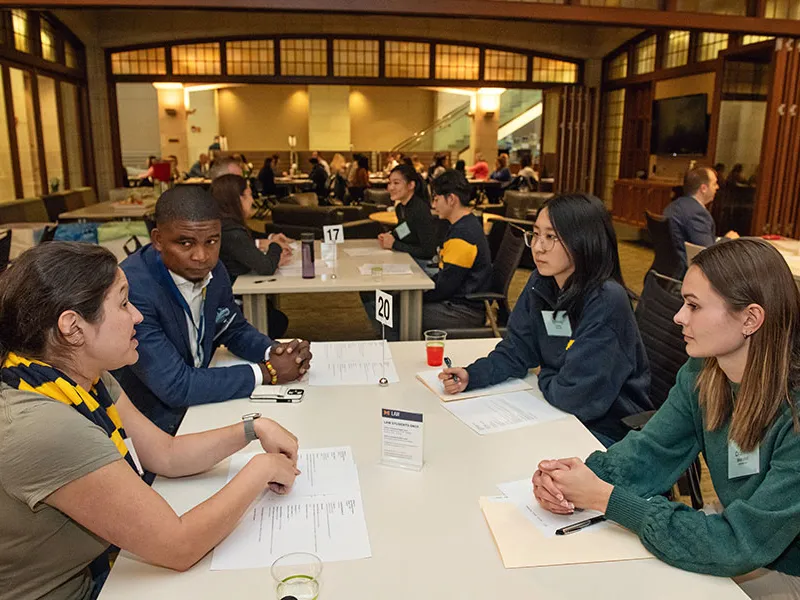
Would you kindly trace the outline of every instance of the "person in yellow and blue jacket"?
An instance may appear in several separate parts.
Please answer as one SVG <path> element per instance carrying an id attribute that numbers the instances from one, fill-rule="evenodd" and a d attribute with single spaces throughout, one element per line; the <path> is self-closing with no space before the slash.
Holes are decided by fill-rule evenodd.
<path id="1" fill-rule="evenodd" d="M 650 374 L 645 351 L 622 278 L 615 234 L 607 211 L 601 201 L 593 196 L 576 194 L 558 196 L 547 202 L 539 212 L 533 231 L 526 234 L 536 267 L 517 302 L 509 319 L 507 335 L 489 355 L 464 368 L 446 368 L 440 375 L 448 394 L 495 384 L 512 377 L 525 377 L 530 369 L 539 367 L 538 385 L 546 400 L 558 408 L 574 415 L 606 446 L 623 438 L 627 431 L 621 418 L 654 408 L 649 398 Z"/>
<path id="2" fill-rule="evenodd" d="M 485 316 L 483 301 L 467 300 L 467 295 L 490 291 L 492 268 L 490 251 L 483 229 L 481 220 L 471 212 L 469 205 L 471 189 L 463 173 L 455 170 L 447 170 L 433 181 L 433 207 L 440 219 L 446 220 L 451 224 L 439 254 L 439 270 L 433 277 L 435 288 L 423 294 L 423 329 L 444 329 L 462 327 L 479 327 L 484 324 Z"/>

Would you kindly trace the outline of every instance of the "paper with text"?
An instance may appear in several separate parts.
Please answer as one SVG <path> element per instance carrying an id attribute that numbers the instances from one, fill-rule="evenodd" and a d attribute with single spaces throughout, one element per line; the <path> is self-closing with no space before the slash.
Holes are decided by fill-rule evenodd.
<path id="1" fill-rule="evenodd" d="M 528 391 L 521 391 L 444 403 L 442 406 L 478 434 L 482 435 L 502 432 L 547 422 L 567 417 L 568 414 L 552 406 L 541 397 Z"/>
<path id="2" fill-rule="evenodd" d="M 212 560 L 211 570 L 230 570 L 268 567 L 280 556 L 293 552 L 311 552 L 325 562 L 369 558 L 371 553 L 356 465 L 350 447 L 334 447 L 301 450 L 298 457 L 298 467 L 302 472 L 289 494 L 281 496 L 266 490 L 250 507 L 232 533 L 215 548 Z M 254 454 L 239 454 L 232 457 L 229 472 L 229 482 L 247 463 Z"/>
<path id="3" fill-rule="evenodd" d="M 379 254 L 390 254 L 393 252 L 391 250 L 383 249 L 376 245 L 374 248 L 345 248 L 344 251 L 348 256 L 355 257 L 361 257 L 374 255 Z"/>
<path id="4" fill-rule="evenodd" d="M 391 263 L 377 264 L 369 263 L 360 266 L 359 271 L 361 275 L 371 275 L 373 267 L 382 267 L 382 276 L 397 275 L 412 275 L 412 270 L 410 264 L 401 264 Z"/>
<path id="5" fill-rule="evenodd" d="M 509 498 L 533 525 L 547 538 L 555 536 L 556 530 L 603 514 L 593 510 L 577 510 L 571 515 L 561 515 L 553 513 L 541 507 L 533 494 L 533 487 L 531 479 L 525 479 L 496 485 L 504 495 Z M 582 535 L 600 530 L 609 525 L 606 521 L 588 527 L 570 535 Z"/>
<path id="6" fill-rule="evenodd" d="M 512 378 L 495 385 L 451 395 L 445 393 L 443 382 L 437 378 L 443 369 L 433 369 L 420 372 L 415 375 L 419 381 L 439 397 L 442 401 L 447 402 L 472 398 L 502 394 L 532 389 L 534 387 L 525 380 Z"/>
<path id="7" fill-rule="evenodd" d="M 386 377 L 390 383 L 400 382 L 388 343 L 382 339 L 372 341 L 336 342 L 315 342 L 311 344 L 312 360 L 309 372 L 309 384 L 313 386 L 346 385 L 362 385 L 377 384 L 382 377 Z"/>

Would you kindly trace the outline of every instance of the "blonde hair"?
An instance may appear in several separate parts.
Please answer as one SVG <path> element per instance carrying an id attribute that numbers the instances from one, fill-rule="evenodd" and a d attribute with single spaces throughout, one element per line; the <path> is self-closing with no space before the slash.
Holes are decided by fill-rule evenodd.
<path id="1" fill-rule="evenodd" d="M 704 410 L 706 428 L 710 431 L 718 429 L 729 421 L 729 438 L 747 453 L 758 446 L 784 404 L 790 408 L 796 432 L 800 427 L 796 408 L 792 395 L 800 380 L 800 342 L 798 334 L 800 323 L 800 294 L 787 264 L 778 251 L 766 242 L 753 239 L 740 239 L 711 246 L 696 256 L 692 264 L 700 269 L 718 294 L 724 298 L 731 312 L 740 312 L 752 303 L 761 306 L 765 314 L 762 326 L 751 335 L 747 359 L 739 392 L 734 403 L 729 381 L 714 357 L 706 358 L 697 381 L 700 407 Z"/>
<path id="2" fill-rule="evenodd" d="M 338 174 L 344 171 L 346 165 L 346 161 L 343 155 L 339 153 L 335 153 L 329 165 L 330 170 L 331 174 Z"/>

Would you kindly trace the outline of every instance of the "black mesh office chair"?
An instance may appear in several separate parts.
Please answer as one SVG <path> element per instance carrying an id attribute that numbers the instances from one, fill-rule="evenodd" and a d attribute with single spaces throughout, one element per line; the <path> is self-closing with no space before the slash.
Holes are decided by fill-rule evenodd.
<path id="1" fill-rule="evenodd" d="M 670 222 L 668 218 L 645 211 L 647 227 L 655 252 L 655 257 L 650 269 L 660 274 L 678 279 L 683 277 L 685 269 L 683 262 L 673 242 Z"/>
<path id="2" fill-rule="evenodd" d="M 447 329 L 448 337 L 457 339 L 483 337 L 502 337 L 511 312 L 508 300 L 508 290 L 525 248 L 523 234 L 523 230 L 508 225 L 505 231 L 503 240 L 493 262 L 493 269 L 490 290 L 485 293 L 470 294 L 465 297 L 470 300 L 479 300 L 483 301 L 489 326 L 479 328 Z M 496 316 L 492 306 L 495 301 L 498 307 Z"/>
<path id="3" fill-rule="evenodd" d="M 686 351 L 681 327 L 673 322 L 673 317 L 681 309 L 683 302 L 679 292 L 681 282 L 651 270 L 645 277 L 645 284 L 635 312 L 637 322 L 647 355 L 651 374 L 650 399 L 657 410 L 667 399 L 670 390 L 675 384 L 677 372 L 688 358 Z M 688 491 L 695 509 L 702 509 L 703 501 L 699 483 L 700 477 L 699 461 L 695 461 L 688 469 L 686 475 Z M 648 411 L 622 419 L 624 423 L 633 430 L 640 430 L 656 411 Z"/>
<path id="4" fill-rule="evenodd" d="M 8 265 L 10 260 L 11 241 L 12 231 L 9 229 L 4 231 L 0 230 L 0 272 L 3 272 Z"/>

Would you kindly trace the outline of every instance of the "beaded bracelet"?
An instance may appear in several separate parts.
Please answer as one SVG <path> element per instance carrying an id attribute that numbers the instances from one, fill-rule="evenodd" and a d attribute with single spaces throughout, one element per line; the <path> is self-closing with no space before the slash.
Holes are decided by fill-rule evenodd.
<path id="1" fill-rule="evenodd" d="M 275 386 L 278 382 L 278 377 L 277 372 L 273 366 L 270 361 L 266 361 L 265 364 L 266 368 L 270 375 L 271 379 L 270 384 Z"/>

